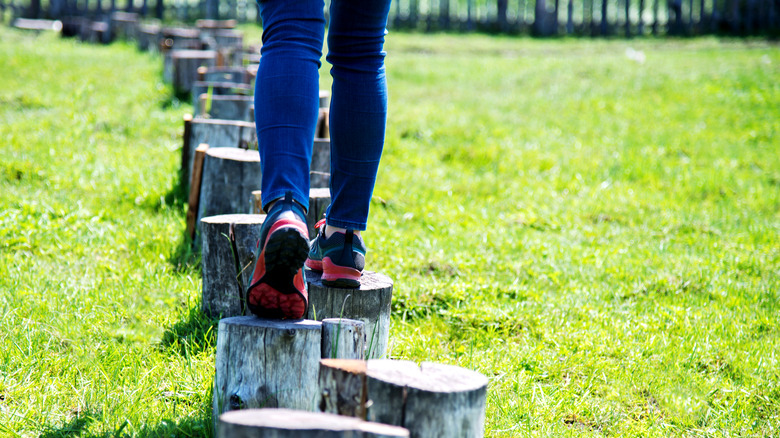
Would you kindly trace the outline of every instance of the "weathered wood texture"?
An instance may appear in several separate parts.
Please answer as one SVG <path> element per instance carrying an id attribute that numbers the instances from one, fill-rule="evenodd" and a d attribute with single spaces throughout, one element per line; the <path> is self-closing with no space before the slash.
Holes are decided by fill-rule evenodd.
<path id="1" fill-rule="evenodd" d="M 241 95 L 252 96 L 254 91 L 253 87 L 249 85 L 229 82 L 208 82 L 196 81 L 193 85 L 192 91 L 194 98 L 193 105 L 197 105 L 197 100 L 201 94 L 208 93 L 215 95 Z"/>
<path id="2" fill-rule="evenodd" d="M 318 393 L 320 398 L 318 408 L 322 412 L 359 418 L 365 420 L 367 416 L 368 393 L 367 386 L 367 362 L 363 360 L 330 359 L 324 356 L 320 362 L 319 379 L 318 378 L 319 389 Z"/>
<path id="3" fill-rule="evenodd" d="M 315 129 L 315 135 L 319 138 L 328 139 L 330 138 L 329 121 L 329 108 L 320 108 L 319 113 L 317 125 Z"/>
<path id="4" fill-rule="evenodd" d="M 250 198 L 252 192 L 260 186 L 261 180 L 261 170 L 259 154 L 256 150 L 249 150 L 236 148 L 212 147 L 207 150 L 204 163 L 198 214 L 197 218 L 226 214 L 249 214 L 252 210 L 245 200 Z"/>
<path id="5" fill-rule="evenodd" d="M 172 50 L 171 54 L 173 73 L 173 82 L 174 90 L 178 93 L 189 93 L 192 89 L 193 84 L 196 80 L 197 76 L 197 71 L 199 67 L 208 67 L 215 66 L 217 61 L 217 52 L 212 50 Z"/>
<path id="6" fill-rule="evenodd" d="M 398 427 L 375 423 L 366 422 L 359 419 L 317 412 L 308 412 L 285 409 L 254 409 L 256 410 L 233 411 L 223 414 L 219 419 L 218 438 L 371 438 L 396 438 L 409 437 L 409 432 L 405 429 Z"/>
<path id="7" fill-rule="evenodd" d="M 330 190 L 327 188 L 311 188 L 309 194 L 309 208 L 307 212 L 307 224 L 310 238 L 314 237 L 316 233 L 315 226 L 316 222 L 323 218 L 326 210 L 330 203 Z M 262 191 L 256 190 L 252 192 L 251 201 L 251 212 L 254 214 L 264 214 L 262 207 Z"/>
<path id="8" fill-rule="evenodd" d="M 237 22 L 235 19 L 217 20 L 200 19 L 196 21 L 196 27 L 200 29 L 233 29 L 237 26 Z"/>
<path id="9" fill-rule="evenodd" d="M 318 367 L 321 345 L 321 323 L 308 320 L 289 321 L 261 319 L 254 316 L 239 316 L 220 320 L 219 324 L 216 351 L 215 377 L 213 392 L 213 420 L 216 427 L 218 417 L 226 411 L 267 407 L 276 407 L 310 411 L 316 410 Z"/>
<path id="10" fill-rule="evenodd" d="M 246 67 L 214 67 L 210 68 L 204 67 L 198 69 L 198 81 L 205 82 L 232 83 L 251 84 L 253 76 Z"/>
<path id="11" fill-rule="evenodd" d="M 364 359 L 366 342 L 365 323 L 361 321 L 343 318 L 327 318 L 322 320 L 322 344 L 321 357 L 329 359 Z"/>
<path id="12" fill-rule="evenodd" d="M 331 177 L 330 173 L 326 172 L 310 171 L 310 188 L 329 188 L 330 184 L 330 177 Z"/>
<path id="13" fill-rule="evenodd" d="M 223 318 L 248 314 L 244 308 L 244 288 L 251 280 L 251 266 L 254 261 L 261 228 L 266 215 L 235 214 L 205 217 L 201 221 L 200 227 L 202 240 L 201 252 L 202 256 L 202 309 L 205 314 L 214 317 L 219 316 Z M 234 238 L 241 274 L 237 275 L 236 263 L 230 238 L 231 234 Z"/>
<path id="14" fill-rule="evenodd" d="M 120 11 L 114 11 L 111 15 L 111 22 L 115 36 L 121 40 L 135 40 L 138 32 L 139 20 L 139 15 L 135 13 Z"/>
<path id="15" fill-rule="evenodd" d="M 15 18 L 13 21 L 12 26 L 19 29 L 39 31 L 51 31 L 58 32 L 62 31 L 63 25 L 62 21 L 56 20 L 33 19 L 21 18 Z"/>
<path id="16" fill-rule="evenodd" d="M 155 52 L 160 50 L 160 43 L 162 38 L 161 27 L 156 24 L 139 24 L 136 35 L 139 49 L 145 51 L 147 50 Z"/>
<path id="17" fill-rule="evenodd" d="M 188 202 L 188 209 L 186 217 L 186 231 L 191 238 L 194 238 L 197 224 L 197 215 L 199 207 L 203 165 L 205 158 L 205 154 L 209 147 L 209 144 L 201 144 L 196 149 L 194 153 L 194 158 L 192 175 L 190 183 L 190 190 Z"/>
<path id="18" fill-rule="evenodd" d="M 319 404 L 320 409 L 327 412 L 351 415 L 361 418 L 364 412 L 368 420 L 405 427 L 410 431 L 410 436 L 419 438 L 456 437 L 482 437 L 484 433 L 484 420 L 488 379 L 479 373 L 455 366 L 430 363 L 424 363 L 420 366 L 411 361 L 371 360 L 367 361 L 333 360 L 323 359 L 320 363 L 319 393 L 321 398 Z"/>
<path id="19" fill-rule="evenodd" d="M 320 91 L 319 89 L 319 107 L 322 108 L 329 108 L 330 102 L 330 91 L 321 89 Z"/>
<path id="20" fill-rule="evenodd" d="M 213 119 L 208 119 L 200 117 L 194 117 L 191 122 L 191 127 L 189 141 L 189 145 L 197 145 L 202 143 L 206 143 L 213 147 L 232 147 L 246 149 L 257 149 L 256 145 L 257 141 L 256 132 L 254 123 L 227 120 Z M 193 154 L 189 151 L 183 151 L 181 173 L 185 181 L 188 181 L 191 174 Z"/>
<path id="21" fill-rule="evenodd" d="M 226 96 L 202 94 L 199 99 L 198 114 L 214 119 L 241 121 L 250 123 L 254 122 L 252 109 L 254 104 L 254 100 L 252 96 Z"/>
<path id="22" fill-rule="evenodd" d="M 390 310 L 393 286 L 392 280 L 388 276 L 365 270 L 360 281 L 361 285 L 359 289 L 348 289 L 325 287 L 321 281 L 321 274 L 307 269 L 305 275 L 308 286 L 309 298 L 308 317 L 320 320 L 327 318 L 347 318 L 363 321 L 366 325 L 366 358 L 381 358 L 386 356 L 388 346 L 390 323 Z"/>
<path id="23" fill-rule="evenodd" d="M 331 159 L 330 138 L 315 138 L 313 144 L 312 158 L 310 170 L 325 173 L 330 173 L 331 169 Z"/>

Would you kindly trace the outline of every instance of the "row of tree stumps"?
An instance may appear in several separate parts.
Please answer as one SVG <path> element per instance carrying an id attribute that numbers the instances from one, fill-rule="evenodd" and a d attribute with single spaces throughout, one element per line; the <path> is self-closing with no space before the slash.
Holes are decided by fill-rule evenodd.
<path id="1" fill-rule="evenodd" d="M 482 437 L 488 379 L 478 373 L 452 366 L 387 359 L 389 350 L 393 281 L 383 274 L 365 271 L 358 290 L 324 287 L 317 272 L 305 272 L 310 304 L 303 320 L 270 320 L 248 315 L 244 302 L 263 221 L 259 188 L 261 176 L 253 110 L 253 82 L 259 59 L 258 50 L 212 43 L 206 50 L 196 42 L 204 37 L 191 29 L 179 29 L 177 34 L 169 32 L 159 46 L 164 53 L 166 79 L 175 83 L 177 92 L 191 92 L 195 115 L 185 116 L 181 174 L 188 193 L 188 230 L 202 255 L 202 311 L 219 318 L 213 393 L 213 425 L 219 438 L 272 437 Z M 329 94 L 320 92 L 320 117 L 313 149 L 309 214 L 307 220 L 311 236 L 329 203 L 330 155 L 328 116 Z M 231 23 L 209 22 L 214 29 L 226 29 Z M 143 25 L 134 31 L 141 35 Z"/>

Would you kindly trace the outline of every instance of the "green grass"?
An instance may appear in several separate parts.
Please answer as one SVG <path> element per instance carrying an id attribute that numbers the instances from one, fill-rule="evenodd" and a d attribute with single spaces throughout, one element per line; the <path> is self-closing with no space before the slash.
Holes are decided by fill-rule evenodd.
<path id="1" fill-rule="evenodd" d="M 780 50 L 764 43 L 708 39 L 677 41 L 540 41 L 482 36 L 391 34 L 387 39 L 390 106 L 387 140 L 367 238 L 370 267 L 395 279 L 391 349 L 392 357 L 455 364 L 481 371 L 490 378 L 486 436 L 774 436 L 780 423 L 780 112 Z M 0 363 L 0 436 L 81 437 L 138 436 L 204 436 L 209 427 L 216 322 L 199 314 L 199 259 L 185 250 L 183 197 L 176 191 L 182 115 L 191 108 L 170 98 L 172 90 L 161 82 L 161 59 L 124 44 L 96 47 L 0 28 Z M 629 46 L 645 52 L 646 63 L 633 62 L 624 55 Z"/>

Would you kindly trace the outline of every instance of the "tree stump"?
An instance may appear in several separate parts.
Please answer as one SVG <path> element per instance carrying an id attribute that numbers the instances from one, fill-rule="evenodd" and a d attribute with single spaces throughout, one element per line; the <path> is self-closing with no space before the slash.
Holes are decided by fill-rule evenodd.
<path id="1" fill-rule="evenodd" d="M 237 24 L 237 20 L 233 19 L 220 20 L 208 19 L 198 19 L 196 22 L 196 27 L 201 30 L 212 29 L 234 29 Z"/>
<path id="2" fill-rule="evenodd" d="M 239 316 L 220 320 L 219 324 L 216 351 L 215 378 L 213 392 L 213 420 L 216 427 L 218 416 L 227 411 L 267 407 L 277 407 L 309 411 L 316 410 L 318 367 L 321 345 L 321 323 L 308 320 L 295 321 L 262 319 L 252 316 Z"/>
<path id="3" fill-rule="evenodd" d="M 200 198 L 200 189 L 202 181 L 202 176 L 203 164 L 205 160 L 205 154 L 209 147 L 209 144 L 201 144 L 195 149 L 192 176 L 190 183 L 190 191 L 188 197 L 188 207 L 186 217 L 186 233 L 194 240 L 197 227 L 197 216 Z"/>
<path id="4" fill-rule="evenodd" d="M 299 438 L 303 437 L 320 438 L 386 438 L 409 437 L 409 432 L 405 429 L 399 427 L 363 421 L 359 419 L 317 412 L 308 412 L 283 409 L 255 409 L 249 410 L 228 412 L 220 416 L 217 437 L 222 438 Z"/>
<path id="5" fill-rule="evenodd" d="M 188 93 L 192 90 L 192 86 L 195 81 L 199 67 L 207 67 L 216 65 L 217 52 L 210 50 L 174 50 L 171 52 L 173 84 L 175 92 L 183 94 Z"/>
<path id="6" fill-rule="evenodd" d="M 252 109 L 254 104 L 254 98 L 251 96 L 226 96 L 216 95 L 210 96 L 206 94 L 202 94 L 199 99 L 198 114 L 214 119 L 241 121 L 253 124 L 254 120 Z"/>
<path id="7" fill-rule="evenodd" d="M 198 69 L 198 81 L 205 82 L 233 83 L 250 84 L 252 77 L 247 68 L 243 67 L 204 67 Z"/>
<path id="8" fill-rule="evenodd" d="M 136 35 L 138 40 L 138 48 L 143 51 L 151 51 L 155 52 L 160 50 L 160 42 L 162 37 L 161 28 L 158 24 L 140 24 L 138 27 L 138 31 Z"/>
<path id="9" fill-rule="evenodd" d="M 305 273 L 309 296 L 308 317 L 320 320 L 327 318 L 345 318 L 363 321 L 366 326 L 366 358 L 384 358 L 387 352 L 389 334 L 391 302 L 393 286 L 392 280 L 385 275 L 365 270 L 360 281 L 361 285 L 359 289 L 348 289 L 325 287 L 321 281 L 321 273 L 308 270 Z"/>
<path id="10" fill-rule="evenodd" d="M 319 107 L 322 108 L 328 108 L 330 104 L 330 91 L 321 89 L 320 91 L 319 89 Z"/>
<path id="11" fill-rule="evenodd" d="M 316 233 L 315 226 L 316 222 L 323 218 L 326 210 L 330 203 L 330 190 L 326 188 L 311 188 L 309 194 L 309 208 L 307 214 L 307 224 L 310 238 L 313 238 Z M 262 191 L 256 190 L 252 192 L 251 201 L 251 212 L 254 214 L 264 214 L 262 207 Z"/>
<path id="12" fill-rule="evenodd" d="M 198 100 L 200 95 L 205 93 L 213 95 L 238 95 L 253 96 L 254 89 L 251 85 L 229 82 L 207 82 L 197 81 L 193 83 L 192 92 L 193 96 L 193 105 L 198 105 Z"/>
<path id="13" fill-rule="evenodd" d="M 330 179 L 331 173 L 312 171 L 310 173 L 310 186 L 312 189 L 317 188 L 329 188 L 330 184 Z"/>
<path id="14" fill-rule="evenodd" d="M 316 137 L 326 139 L 330 139 L 329 120 L 329 108 L 320 108 L 319 112 L 318 121 L 315 129 Z"/>
<path id="15" fill-rule="evenodd" d="M 367 361 L 331 360 L 320 361 L 320 409 L 326 412 L 336 412 L 361 418 L 363 414 L 371 421 L 401 426 L 409 429 L 411 437 L 482 437 L 484 432 L 484 420 L 486 401 L 487 379 L 479 373 L 455 366 L 430 363 L 424 363 L 420 366 L 411 361 L 371 360 Z"/>
<path id="16" fill-rule="evenodd" d="M 255 258 L 255 253 L 260 236 L 260 232 L 265 215 L 234 214 L 206 217 L 201 220 L 202 253 L 202 309 L 205 314 L 214 317 L 219 316 L 223 318 L 248 314 L 244 308 L 245 292 L 244 288 L 251 280 L 251 268 Z M 236 264 L 231 236 L 235 241 L 235 250 L 238 254 L 238 268 Z"/>
<path id="17" fill-rule="evenodd" d="M 190 145 L 190 149 L 182 151 L 182 165 L 181 174 L 185 181 L 190 181 L 194 156 L 191 146 L 204 143 L 214 147 L 229 147 L 245 149 L 256 149 L 257 137 L 254 123 L 197 117 L 190 120 L 190 138 L 184 142 Z"/>
<path id="18" fill-rule="evenodd" d="M 311 165 L 309 170 L 326 173 L 330 173 L 331 169 L 331 159 L 330 138 L 315 138 L 313 145 Z"/>
<path id="19" fill-rule="evenodd" d="M 321 357 L 325 359 L 365 359 L 365 345 L 366 341 L 365 324 L 361 321 L 342 318 L 327 318 L 322 320 L 322 344 Z"/>
<path id="20" fill-rule="evenodd" d="M 197 224 L 203 217 L 227 214 L 248 214 L 252 211 L 246 201 L 260 184 L 261 178 L 261 170 L 259 154 L 256 150 L 249 150 L 236 148 L 210 147 L 206 153 L 203 170 L 197 219 Z"/>
<path id="21" fill-rule="evenodd" d="M 136 13 L 132 13 L 121 11 L 114 11 L 111 15 L 111 22 L 113 26 L 116 37 L 121 40 L 132 40 L 136 38 L 139 22 L 139 15 Z"/>

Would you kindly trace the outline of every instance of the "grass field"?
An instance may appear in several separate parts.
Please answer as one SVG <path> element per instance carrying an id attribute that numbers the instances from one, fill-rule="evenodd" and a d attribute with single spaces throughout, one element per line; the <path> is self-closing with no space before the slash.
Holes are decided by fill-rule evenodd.
<path id="1" fill-rule="evenodd" d="M 387 142 L 366 239 L 370 249 L 368 267 L 395 279 L 391 352 L 393 358 L 444 362 L 478 370 L 490 378 L 486 427 L 489 437 L 540 436 L 777 436 L 780 414 L 780 49 L 765 43 L 715 40 L 545 41 L 482 36 L 390 34 L 387 41 L 390 102 Z M 171 88 L 161 82 L 162 59 L 120 42 L 105 48 L 0 28 L 0 436 L 43 437 L 208 437 L 216 323 L 199 314 L 200 274 L 197 256 L 186 251 L 183 201 L 176 191 L 183 115 L 192 108 L 171 98 Z M 628 59 L 628 49 L 645 54 L 644 64 Z"/>

